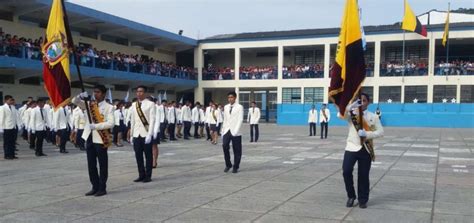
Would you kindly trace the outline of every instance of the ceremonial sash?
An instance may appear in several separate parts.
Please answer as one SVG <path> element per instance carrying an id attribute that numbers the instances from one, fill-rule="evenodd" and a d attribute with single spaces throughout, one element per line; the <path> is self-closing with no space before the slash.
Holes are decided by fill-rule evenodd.
<path id="1" fill-rule="evenodd" d="M 350 112 L 351 116 L 351 120 L 356 130 L 357 131 L 361 129 L 363 129 L 366 131 L 373 131 L 376 129 L 370 127 L 364 118 L 362 118 L 362 125 L 361 127 L 359 116 L 353 113 L 355 112 L 352 111 Z M 375 161 L 375 154 L 374 150 L 373 141 L 372 139 L 365 139 L 362 145 L 364 149 L 366 149 L 370 156 L 372 161 Z"/>
<path id="2" fill-rule="evenodd" d="M 95 124 L 104 122 L 104 116 L 100 113 L 98 105 L 95 101 L 91 101 L 89 104 L 91 115 L 92 122 L 95 123 Z M 106 129 L 102 130 L 97 130 L 102 140 L 104 148 L 106 149 L 111 146 L 112 142 L 111 138 L 111 134 L 110 129 Z"/>
<path id="3" fill-rule="evenodd" d="M 136 109 L 139 117 L 142 123 L 145 128 L 145 129 L 148 133 L 149 124 L 141 108 L 141 103 L 137 102 L 136 103 Z"/>
<path id="4" fill-rule="evenodd" d="M 322 109 L 322 112 L 325 119 L 325 122 L 328 122 L 328 120 L 327 116 L 325 112 L 325 109 Z"/>

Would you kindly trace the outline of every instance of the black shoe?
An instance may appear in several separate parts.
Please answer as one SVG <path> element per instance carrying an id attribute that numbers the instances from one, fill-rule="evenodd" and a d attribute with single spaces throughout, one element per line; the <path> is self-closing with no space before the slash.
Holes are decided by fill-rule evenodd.
<path id="1" fill-rule="evenodd" d="M 366 209 L 367 207 L 367 203 L 360 203 L 359 206 L 361 209 Z"/>
<path id="2" fill-rule="evenodd" d="M 41 153 L 40 156 L 47 156 L 47 154 Z"/>
<path id="3" fill-rule="evenodd" d="M 68 154 L 66 153 L 70 153 L 66 150 L 63 150 L 63 153 Z"/>
<path id="4" fill-rule="evenodd" d="M 188 137 L 183 138 L 186 140 L 190 140 L 190 138 Z"/>
<path id="5" fill-rule="evenodd" d="M 234 173 L 238 173 L 238 169 L 234 169 L 233 168 L 232 173 L 236 174 Z"/>
<path id="6" fill-rule="evenodd" d="M 140 177 L 136 179 L 132 182 L 143 182 L 144 178 L 142 177 Z"/>
<path id="7" fill-rule="evenodd" d="M 152 181 L 150 177 L 149 179 L 148 177 L 144 179 L 143 178 L 143 183 L 147 183 Z"/>
<path id="8" fill-rule="evenodd" d="M 93 196 L 98 192 L 96 190 L 92 190 L 88 192 L 84 195 L 87 196 Z"/>
<path id="9" fill-rule="evenodd" d="M 13 155 L 12 159 L 18 159 L 18 157 L 14 156 Z"/>
<path id="10" fill-rule="evenodd" d="M 355 198 L 350 198 L 347 200 L 346 207 L 353 207 L 354 205 Z"/>
<path id="11" fill-rule="evenodd" d="M 98 191 L 95 195 L 95 197 L 98 197 L 106 195 L 108 193 L 105 191 Z"/>
<path id="12" fill-rule="evenodd" d="M 250 143 L 253 143 L 255 141 L 251 140 L 250 139 Z"/>
<path id="13" fill-rule="evenodd" d="M 225 174 L 226 173 L 232 168 L 230 167 L 226 167 L 224 170 Z"/>
<path id="14" fill-rule="evenodd" d="M 6 157 L 3 159 L 8 160 L 13 160 L 13 157 Z"/>

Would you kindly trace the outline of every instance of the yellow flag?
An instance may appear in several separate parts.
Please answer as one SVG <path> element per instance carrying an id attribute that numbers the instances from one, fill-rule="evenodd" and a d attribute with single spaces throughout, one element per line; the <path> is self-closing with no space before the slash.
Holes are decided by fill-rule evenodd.
<path id="1" fill-rule="evenodd" d="M 406 0 L 405 1 L 404 5 L 405 5 L 403 21 L 402 20 L 402 25 L 401 29 L 417 33 L 425 37 L 427 36 L 427 32 L 425 26 L 422 25 L 416 16 Z"/>
<path id="2" fill-rule="evenodd" d="M 445 48 L 449 37 L 449 24 L 450 10 L 448 9 L 447 17 L 446 19 L 444 31 L 442 42 L 442 44 Z"/>

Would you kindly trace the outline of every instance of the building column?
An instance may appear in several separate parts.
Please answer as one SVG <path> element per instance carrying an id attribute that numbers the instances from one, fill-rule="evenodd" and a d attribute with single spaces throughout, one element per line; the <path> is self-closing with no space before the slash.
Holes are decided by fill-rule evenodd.
<path id="1" fill-rule="evenodd" d="M 428 84 L 427 87 L 427 103 L 433 103 L 434 86 L 433 84 Z"/>
<path id="2" fill-rule="evenodd" d="M 379 100 L 379 87 L 378 85 L 374 85 L 373 88 L 373 103 L 380 103 Z"/>
<path id="3" fill-rule="evenodd" d="M 200 102 L 203 106 L 204 104 L 204 89 L 200 87 L 198 87 L 194 89 L 194 98 L 195 102 Z"/>
<path id="4" fill-rule="evenodd" d="M 301 93 L 300 102 L 302 104 L 304 104 L 304 88 L 302 85 L 301 89 Z"/>
<path id="5" fill-rule="evenodd" d="M 202 77 L 203 61 L 203 52 L 202 48 L 198 47 L 194 49 L 194 67 L 197 68 L 198 74 L 198 78 L 197 76 L 198 82 L 202 81 Z"/>
<path id="6" fill-rule="evenodd" d="M 235 48 L 235 61 L 234 65 L 235 77 L 234 79 L 236 80 L 240 80 L 240 64 L 241 60 L 240 62 L 241 57 L 240 52 L 241 54 L 240 48 Z"/>
<path id="7" fill-rule="evenodd" d="M 279 86 L 277 88 L 277 104 L 282 104 L 282 88 L 283 87 Z"/>
<path id="8" fill-rule="evenodd" d="M 461 84 L 458 82 L 456 90 L 456 103 L 461 103 Z"/>
<path id="9" fill-rule="evenodd" d="M 283 79 L 283 73 L 282 68 L 283 70 L 284 56 L 284 50 L 283 46 L 278 46 L 278 69 L 277 67 L 278 71 L 278 79 Z"/>
<path id="10" fill-rule="evenodd" d="M 428 76 L 434 76 L 435 55 L 435 46 L 436 40 L 433 35 L 433 32 L 431 32 L 430 35 L 429 44 L 429 48 L 428 53 L 429 51 L 428 60 Z"/>
<path id="11" fill-rule="evenodd" d="M 375 43 L 374 54 L 375 52 L 374 59 L 374 77 L 379 77 L 380 75 L 380 70 L 381 52 L 381 43 L 380 41 L 376 41 Z M 375 93 L 374 91 L 374 95 L 375 97 Z M 377 97 L 378 99 L 378 96 Z"/>
<path id="12" fill-rule="evenodd" d="M 239 103 L 239 94 L 240 96 L 239 88 L 237 87 L 235 87 L 235 92 L 237 96 L 236 102 Z"/>
<path id="13" fill-rule="evenodd" d="M 329 87 L 325 87 L 327 86 L 323 87 L 323 97 L 324 97 L 323 99 L 323 103 L 328 104 L 329 102 Z"/>
<path id="14" fill-rule="evenodd" d="M 330 66 L 330 44 L 328 43 L 326 43 L 324 47 L 324 78 L 329 78 Z"/>
<path id="15" fill-rule="evenodd" d="M 405 86 L 403 83 L 401 86 L 401 96 L 400 103 L 405 103 L 404 99 L 405 95 Z"/>

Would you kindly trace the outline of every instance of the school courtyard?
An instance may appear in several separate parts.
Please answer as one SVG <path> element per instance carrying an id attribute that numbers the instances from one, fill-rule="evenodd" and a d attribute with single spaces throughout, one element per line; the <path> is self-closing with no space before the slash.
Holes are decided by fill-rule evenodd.
<path id="1" fill-rule="evenodd" d="M 62 155 L 49 143 L 44 150 L 48 157 L 37 158 L 22 139 L 17 140 L 20 144 L 18 153 L 19 159 L 14 161 L 0 159 L 0 222 L 220 222 L 442 222 L 472 222 L 474 215 L 474 129 L 401 128 L 385 127 L 385 137 L 376 140 L 376 161 L 371 165 L 371 193 L 367 209 L 345 208 L 346 196 L 341 170 L 347 127 L 330 127 L 328 139 L 323 140 L 318 137 L 309 137 L 308 127 L 279 126 L 272 124 L 260 124 L 261 135 L 259 143 L 249 143 L 249 126 L 244 124 L 243 151 L 244 155 L 239 173 L 223 173 L 224 165 L 221 144 L 214 146 L 202 139 L 160 144 L 159 168 L 154 169 L 152 183 L 132 183 L 138 174 L 133 150 L 130 145 L 109 149 L 109 166 L 108 195 L 101 197 L 85 197 L 84 193 L 90 190 L 85 153 L 68 144 L 69 154 Z M 358 174 L 355 170 L 355 183 Z"/>

